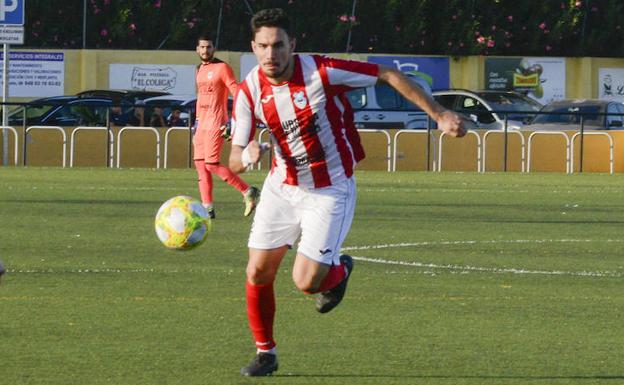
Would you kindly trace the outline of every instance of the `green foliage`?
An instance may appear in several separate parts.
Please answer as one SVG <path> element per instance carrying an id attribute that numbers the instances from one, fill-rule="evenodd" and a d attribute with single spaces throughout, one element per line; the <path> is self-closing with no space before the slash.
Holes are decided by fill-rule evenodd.
<path id="1" fill-rule="evenodd" d="M 194 49 L 196 37 L 203 32 L 217 30 L 221 2 L 223 7 L 219 49 L 241 51 L 249 50 L 249 21 L 251 13 L 247 5 L 254 11 L 269 7 L 283 7 L 294 21 L 299 52 L 346 52 L 349 30 L 352 34 L 350 52 L 459 55 L 543 55 L 624 57 L 624 4 L 619 0 L 556 0 L 522 3 L 510 0 L 450 0 L 442 2 L 431 0 L 375 0 L 357 1 L 355 16 L 351 15 L 354 0 L 145 0 L 87 0 L 86 48 L 145 49 Z M 82 18 L 83 0 L 56 0 L 53 9 L 49 0 L 29 0 L 27 5 L 26 46 L 40 48 L 82 48 Z"/>

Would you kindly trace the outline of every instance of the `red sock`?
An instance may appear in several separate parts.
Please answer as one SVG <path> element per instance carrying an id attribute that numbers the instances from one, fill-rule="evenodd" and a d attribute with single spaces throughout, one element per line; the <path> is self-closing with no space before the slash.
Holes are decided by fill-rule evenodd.
<path id="1" fill-rule="evenodd" d="M 207 204 L 212 204 L 213 200 L 213 196 L 212 194 L 213 188 L 213 184 L 212 175 L 208 171 L 206 164 L 203 159 L 194 161 L 198 176 L 198 184 L 202 203 Z"/>
<path id="2" fill-rule="evenodd" d="M 206 164 L 207 171 L 214 173 L 220 177 L 224 181 L 236 189 L 243 194 L 249 189 L 249 185 L 241 179 L 238 175 L 233 172 L 227 167 L 220 164 Z"/>
<path id="3" fill-rule="evenodd" d="M 249 323 L 256 345 L 257 349 L 267 350 L 272 349 L 276 345 L 273 339 L 273 327 L 275 311 L 276 309 L 273 283 L 262 285 L 255 285 L 248 282 L 246 284 L 247 311 Z"/>
<path id="4" fill-rule="evenodd" d="M 321 283 L 318 289 L 318 292 L 323 292 L 331 289 L 337 286 L 342 280 L 346 278 L 346 270 L 344 264 L 336 265 L 331 266 L 331 267 L 323 281 Z"/>

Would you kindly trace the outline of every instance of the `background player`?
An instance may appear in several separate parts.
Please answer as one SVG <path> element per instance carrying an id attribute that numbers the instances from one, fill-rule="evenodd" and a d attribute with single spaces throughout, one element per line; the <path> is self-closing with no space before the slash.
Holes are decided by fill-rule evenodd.
<path id="1" fill-rule="evenodd" d="M 251 187 L 227 167 L 220 164 L 221 153 L 224 140 L 223 133 L 229 119 L 227 107 L 228 101 L 228 92 L 234 96 L 237 90 L 237 84 L 230 66 L 226 63 L 214 57 L 215 48 L 211 36 L 200 36 L 197 42 L 196 51 L 202 63 L 197 67 L 196 78 L 197 96 L 196 111 L 197 117 L 195 134 L 193 139 L 194 149 L 194 161 L 198 176 L 199 189 L 202 203 L 207 210 L 211 218 L 215 218 L 215 211 L 213 205 L 213 186 L 212 173 L 216 174 L 223 180 L 243 194 L 245 206 L 244 216 L 250 215 L 257 203 L 259 192 L 257 188 Z"/>
<path id="2" fill-rule="evenodd" d="M 341 302 L 353 269 L 353 259 L 339 252 L 351 225 L 355 206 L 356 193 L 353 173 L 356 161 L 363 157 L 357 131 L 353 130 L 352 113 L 343 93 L 354 88 L 372 86 L 378 81 L 388 84 L 426 112 L 438 123 L 439 129 L 452 136 L 462 136 L 466 133 L 460 115 L 444 108 L 397 70 L 370 63 L 340 60 L 314 55 L 294 55 L 295 41 L 292 37 L 288 19 L 281 9 L 267 9 L 254 14 L 251 22 L 253 51 L 259 63 L 240 85 L 233 112 L 233 136 L 230 166 L 233 171 L 241 172 L 259 160 L 265 147 L 253 139 L 256 119 L 269 128 L 275 153 L 273 168 L 265 180 L 260 201 L 250 233 L 246 291 L 249 325 L 256 343 L 257 353 L 249 365 L 240 370 L 246 376 L 266 376 L 278 369 L 273 327 L 276 306 L 273 284 L 281 262 L 289 248 L 300 238 L 292 272 L 293 280 L 298 289 L 307 294 L 317 293 L 316 308 L 321 314 L 330 311 Z"/>

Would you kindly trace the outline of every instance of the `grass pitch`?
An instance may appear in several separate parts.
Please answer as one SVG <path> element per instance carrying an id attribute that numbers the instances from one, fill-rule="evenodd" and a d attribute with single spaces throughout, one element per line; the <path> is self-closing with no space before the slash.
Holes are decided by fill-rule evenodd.
<path id="1" fill-rule="evenodd" d="M 244 294 L 246 241 L 251 219 L 243 218 L 242 196 L 221 181 L 216 181 L 217 220 L 208 241 L 195 251 L 169 252 L 158 242 L 153 229 L 154 214 L 162 202 L 177 194 L 198 195 L 193 170 L 147 170 L 0 168 L 0 258 L 9 269 L 0 286 L 0 385 L 53 384 L 413 384 L 624 384 L 624 235 L 624 175 L 399 173 L 358 172 L 358 203 L 354 225 L 344 247 L 357 261 L 344 303 L 325 316 L 315 313 L 312 299 L 296 291 L 290 279 L 293 251 L 287 256 L 278 277 L 276 334 L 281 367 L 272 378 L 246 379 L 237 373 L 255 354 L 247 324 Z M 246 180 L 260 186 L 264 171 L 245 174 Z"/>

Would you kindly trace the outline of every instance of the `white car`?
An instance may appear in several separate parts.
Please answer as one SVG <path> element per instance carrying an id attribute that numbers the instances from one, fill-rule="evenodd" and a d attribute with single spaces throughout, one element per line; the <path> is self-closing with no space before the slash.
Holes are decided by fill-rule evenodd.
<path id="1" fill-rule="evenodd" d="M 432 93 L 435 100 L 446 108 L 462 113 L 470 118 L 477 124 L 478 128 L 493 130 L 503 130 L 505 122 L 505 114 L 507 118 L 507 127 L 511 130 L 517 130 L 522 128 L 526 124 L 535 116 L 534 112 L 538 112 L 542 106 L 540 103 L 529 97 L 514 91 L 474 91 L 453 89 L 455 90 L 436 91 Z"/>
<path id="2" fill-rule="evenodd" d="M 382 129 L 427 129 L 427 114 L 404 98 L 388 85 L 379 84 L 375 86 L 352 90 L 346 94 L 354 110 L 354 120 L 357 128 Z M 424 79 L 414 76 L 407 76 L 422 88 L 429 94 L 431 94 L 431 87 Z"/>

